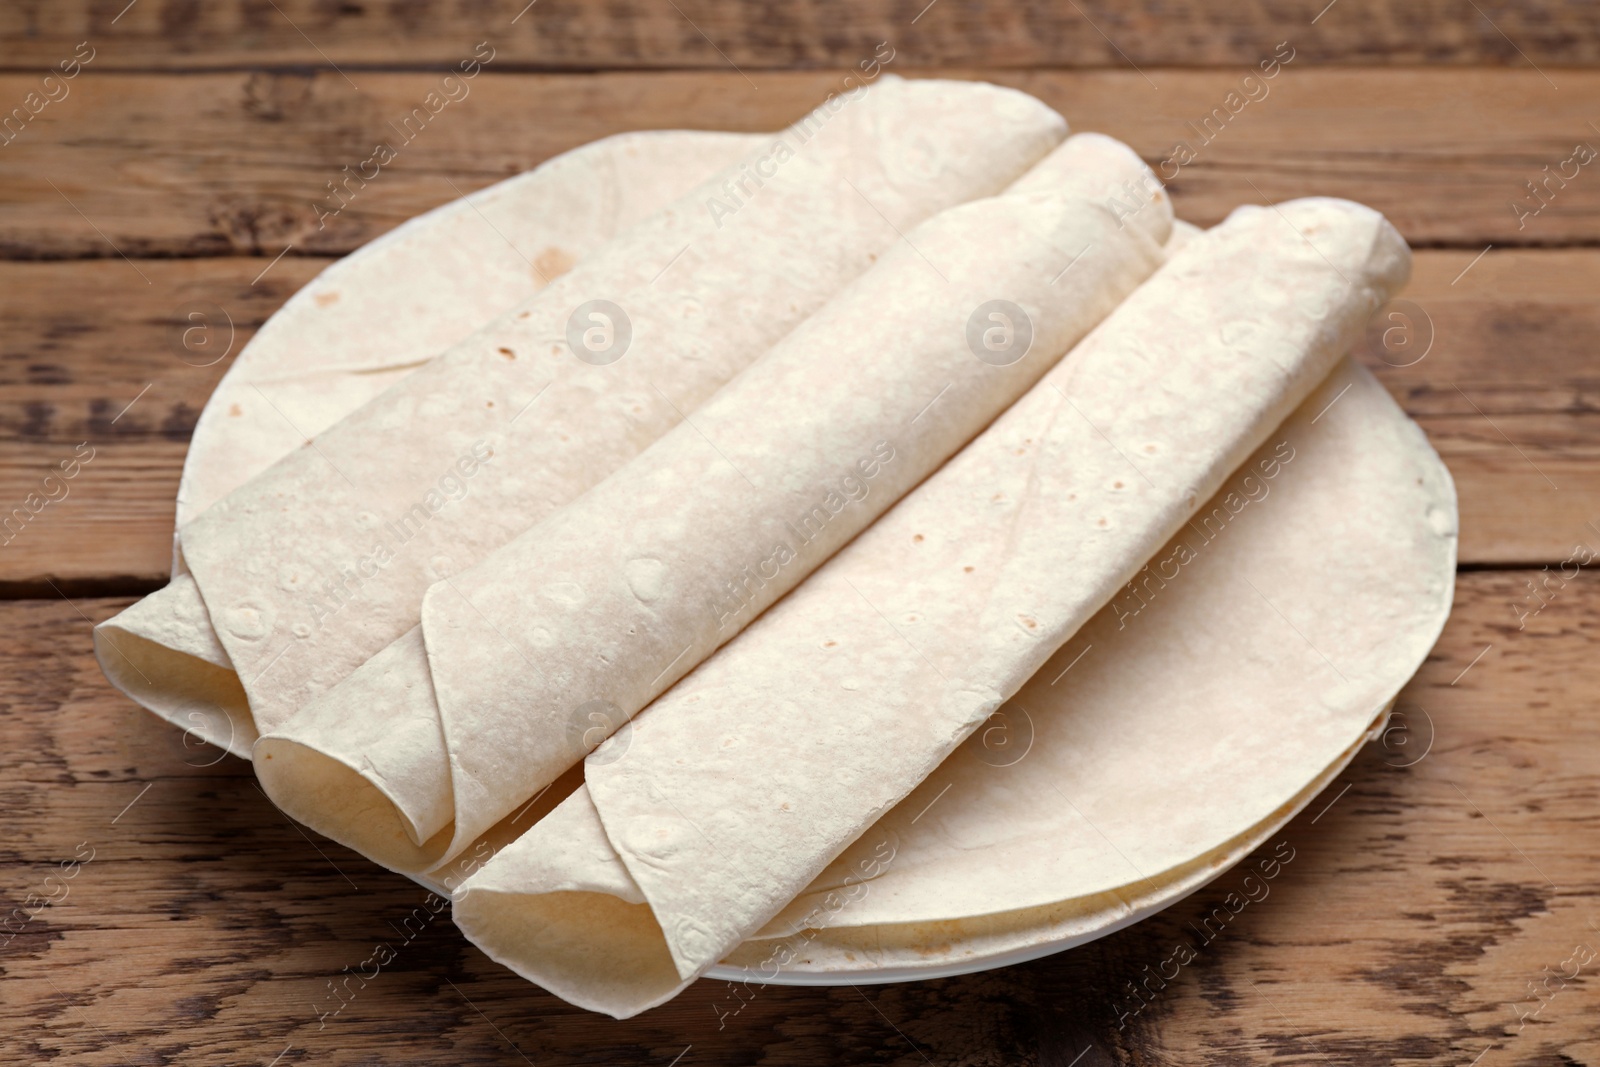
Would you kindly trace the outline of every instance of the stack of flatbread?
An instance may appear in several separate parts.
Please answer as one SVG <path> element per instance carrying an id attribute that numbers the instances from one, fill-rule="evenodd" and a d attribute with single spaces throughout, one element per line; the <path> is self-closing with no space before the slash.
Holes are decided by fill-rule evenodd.
<path id="1" fill-rule="evenodd" d="M 1406 243 L 1376 211 L 1332 198 L 1243 207 L 1207 232 L 1175 220 L 1162 186 L 1134 152 L 1007 88 L 886 77 L 770 136 L 662 132 L 609 138 L 414 221 L 323 272 L 241 352 L 201 419 L 180 492 L 173 583 L 96 628 L 97 655 L 115 685 L 191 734 L 253 761 L 266 793 L 294 819 L 453 898 L 456 923 L 484 952 L 571 1002 L 623 1018 L 660 1003 L 705 973 L 814 982 L 978 968 L 1061 948 L 1161 908 L 1253 849 L 1322 788 L 1377 726 L 1441 628 L 1452 592 L 1457 512 L 1448 473 L 1374 378 L 1344 357 L 1410 272 Z"/>

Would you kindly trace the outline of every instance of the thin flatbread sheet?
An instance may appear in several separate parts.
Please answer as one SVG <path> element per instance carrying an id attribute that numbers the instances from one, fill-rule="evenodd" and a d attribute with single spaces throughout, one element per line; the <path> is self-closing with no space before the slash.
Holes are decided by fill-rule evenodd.
<path id="1" fill-rule="evenodd" d="M 283 304 L 243 347 L 203 408 L 186 455 L 177 501 L 176 527 L 181 528 L 216 502 L 507 309 L 518 306 L 615 236 L 679 198 L 769 141 L 770 135 L 664 129 L 617 134 L 570 150 L 529 171 L 461 197 L 407 221 L 328 266 Z M 226 357 L 235 324 L 212 309 L 197 308 L 178 339 L 186 360 L 207 365 Z"/>

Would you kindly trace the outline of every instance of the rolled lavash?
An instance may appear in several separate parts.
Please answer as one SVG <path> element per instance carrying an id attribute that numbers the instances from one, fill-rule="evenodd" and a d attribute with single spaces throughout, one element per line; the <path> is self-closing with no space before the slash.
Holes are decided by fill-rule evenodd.
<path id="1" fill-rule="evenodd" d="M 1357 337 L 1368 315 L 1402 285 L 1410 268 L 1405 243 L 1379 214 L 1349 202 L 1315 199 L 1239 211 L 1188 245 L 994 425 L 777 606 L 647 709 L 630 732 L 602 745 L 585 763 L 586 785 L 469 879 L 456 897 L 456 922 L 490 956 L 572 1002 L 622 1018 L 664 1001 L 773 917 L 866 828 L 921 781 L 1120 588 L 1322 378 Z"/>
<path id="2" fill-rule="evenodd" d="M 605 242 L 701 185 L 706 179 L 770 141 L 770 135 L 698 131 L 643 131 L 618 134 L 572 149 L 533 169 L 420 215 L 329 265 L 270 317 L 233 361 L 196 422 L 179 485 L 175 522 L 179 528 L 277 461 L 506 309 L 517 305 Z M 169 585 L 122 613 L 100 635 L 100 651 L 121 668 L 121 682 L 135 699 L 172 722 L 247 757 L 255 734 L 243 689 L 210 623 L 175 536 L 173 574 Z M 196 356 L 208 357 L 221 324 L 201 319 L 192 340 Z"/>
<path id="3" fill-rule="evenodd" d="M 859 94 L 834 99 L 745 160 L 626 232 L 531 299 L 408 377 L 223 499 L 179 532 L 181 558 L 193 574 L 96 630 L 97 653 L 108 678 L 143 704 L 238 754 L 417 623 L 422 592 L 431 583 L 470 564 L 570 500 L 647 446 L 863 269 L 906 228 L 948 206 L 998 191 L 1063 139 L 1066 125 L 1053 111 L 1023 93 L 980 83 L 902 80 L 887 76 Z"/>
<path id="4" fill-rule="evenodd" d="M 1157 267 L 1171 226 L 1170 204 L 1135 153 L 1108 137 L 1085 133 L 1071 138 L 1001 196 L 962 205 L 931 219 L 670 433 L 603 483 L 469 570 L 433 586 L 423 605 L 423 623 L 258 744 L 258 772 L 268 793 L 289 815 L 391 867 L 414 875 L 449 860 L 542 788 L 804 577 L 987 424 Z"/>

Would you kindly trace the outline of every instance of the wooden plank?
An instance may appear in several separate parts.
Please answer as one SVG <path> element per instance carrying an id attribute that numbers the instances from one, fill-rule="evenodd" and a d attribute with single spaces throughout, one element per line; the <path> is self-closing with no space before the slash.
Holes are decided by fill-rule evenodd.
<path id="1" fill-rule="evenodd" d="M 27 908 L 29 895 L 57 897 L 0 944 L 8 996 L 0 1007 L 0 1056 L 7 1062 L 180 1062 L 458 1064 L 603 1064 L 680 1063 L 1119 1064 L 1327 1062 L 1458 1066 L 1494 1046 L 1484 1063 L 1600 1063 L 1600 993 L 1589 961 L 1578 978 L 1553 979 L 1580 944 L 1600 949 L 1600 867 L 1590 843 L 1600 831 L 1600 721 L 1589 710 L 1600 676 L 1600 605 L 1587 572 L 1547 594 L 1551 602 L 1517 632 L 1509 606 L 1525 594 L 1523 573 L 1461 575 L 1454 614 L 1438 646 L 1400 699 L 1406 731 L 1367 749 L 1321 798 L 1244 865 L 1160 916 L 1076 951 L 981 975 L 862 989 L 764 989 L 721 1029 L 714 1011 L 726 987 L 702 981 L 665 1007 L 621 1023 L 570 1008 L 469 948 L 441 914 L 408 940 L 403 921 L 425 902 L 423 891 L 328 842 L 304 837 L 265 801 L 243 762 L 183 744 L 182 735 L 113 693 L 89 654 L 89 621 L 109 616 L 126 601 L 0 603 L 4 657 L 28 670 L 0 670 L 0 785 L 11 827 L 0 853 L 0 905 Z M 328 983 L 360 968 L 381 943 L 397 956 L 336 1013 Z M 1242 879 L 1275 855 L 1290 855 L 1262 895 Z M 90 853 L 71 880 L 45 880 Z M 1164 970 L 1140 999 L 1128 987 Z M 1173 967 L 1180 943 L 1195 957 Z M 1540 1015 L 1519 1029 L 1518 1010 Z"/>
<path id="2" fill-rule="evenodd" d="M 6 293 L 0 335 L 0 504 L 0 544 L 0 584 L 51 580 L 71 586 L 98 579 L 154 585 L 164 582 L 169 569 L 175 496 L 194 421 L 232 359 L 205 366 L 179 341 L 191 310 L 222 306 L 232 324 L 230 348 L 225 323 L 216 323 L 216 344 L 236 355 L 261 323 L 329 261 L 289 257 L 256 282 L 266 262 L 248 259 L 145 261 L 135 266 L 118 259 L 57 263 L 0 263 L 0 292 Z M 60 479 L 62 463 L 77 464 L 71 480 Z"/>
<path id="3" fill-rule="evenodd" d="M 673 5 L 621 0 L 601 6 L 570 0 L 476 0 L 469 3 L 327 3 L 322 0 L 195 3 L 173 0 L 15 0 L 0 12 L 0 51 L 9 67 L 49 67 L 87 39 L 100 51 L 94 64 L 107 68 L 211 68 L 255 64 L 327 66 L 446 64 L 456 62 L 482 40 L 492 41 L 502 63 L 547 69 L 850 66 L 886 39 L 917 65 L 1054 66 L 1248 66 L 1280 40 L 1295 40 L 1317 62 L 1575 65 L 1600 62 L 1600 22 L 1592 5 L 1573 0 L 1468 5 L 1446 0 L 1338 0 L 1335 4 L 1271 0 L 1140 0 L 1128 3 L 1057 4 L 1042 0 L 935 2 L 924 0 L 812 0 L 775 5 L 750 1 L 677 0 Z"/>
<path id="4" fill-rule="evenodd" d="M 1579 541 L 1600 548 L 1600 420 L 1593 398 L 1600 385 L 1600 366 L 1594 359 L 1594 338 L 1600 334 L 1600 251 L 1493 250 L 1480 259 L 1470 252 L 1420 252 L 1415 256 L 1413 279 L 1402 300 L 1373 323 L 1363 357 L 1412 417 L 1417 419 L 1455 477 L 1461 512 L 1460 562 L 1470 565 L 1560 562 Z"/>
<path id="5" fill-rule="evenodd" d="M 1106 974 L 1113 982 L 1138 981 L 1185 940 L 1201 957 L 1133 1019 L 1131 1041 L 1145 1063 L 1196 1062 L 1223 1049 L 1225 1062 L 1470 1063 L 1482 1053 L 1487 1064 L 1600 1064 L 1600 991 L 1592 977 L 1600 956 L 1600 866 L 1589 843 L 1600 829 L 1595 771 L 1600 768 L 1600 725 L 1582 692 L 1600 678 L 1588 629 L 1600 616 L 1591 574 L 1548 592 L 1552 602 L 1518 631 L 1511 607 L 1527 594 L 1525 574 L 1461 575 L 1453 617 L 1429 661 L 1400 697 L 1408 743 L 1370 750 L 1280 835 L 1298 855 L 1260 905 L 1250 904 L 1214 943 L 1204 943 L 1203 917 L 1241 887 L 1242 871 L 1223 878 L 1199 899 L 1105 947 Z M 1578 945 L 1592 950 L 1581 968 L 1570 962 Z"/>
<path id="6" fill-rule="evenodd" d="M 234 353 L 275 308 L 328 261 L 289 256 L 253 285 L 265 261 L 245 258 L 140 262 L 140 274 L 118 259 L 46 263 L 0 263 L 0 291 L 10 294 L 0 345 L 0 515 L 40 489 L 42 477 L 86 441 L 97 451 L 62 501 L 48 505 L 0 550 L 0 582 L 83 582 L 97 577 L 159 584 L 168 572 L 174 496 L 190 430 L 227 362 L 196 368 L 178 357 L 170 336 L 189 308 L 211 303 L 226 309 L 236 326 Z M 1593 338 L 1600 334 L 1600 250 L 1495 250 L 1476 262 L 1474 252 L 1419 251 L 1402 319 L 1381 318 L 1369 334 L 1362 357 L 1428 432 L 1457 480 L 1462 512 L 1461 561 L 1471 565 L 1561 562 L 1579 537 L 1599 545 L 1600 473 L 1600 420 L 1595 399 L 1600 377 L 1593 360 Z"/>
<path id="7" fill-rule="evenodd" d="M 361 73 L 358 92 L 337 73 L 99 74 L 74 81 L 71 95 L 41 111 L 0 154 L 0 257 L 153 256 L 343 252 L 433 206 L 600 136 L 638 128 L 778 129 L 840 87 L 840 71 L 756 73 L 481 75 L 407 141 L 398 126 L 440 83 L 440 73 Z M 1296 59 L 1245 103 L 1240 71 L 987 71 L 982 75 L 1034 92 L 1081 128 L 1105 131 L 1127 140 L 1168 177 L 1180 212 L 1200 224 L 1214 223 L 1239 203 L 1312 194 L 1344 195 L 1381 209 L 1418 245 L 1466 247 L 1600 242 L 1600 181 L 1569 161 L 1578 142 L 1599 141 L 1589 107 L 1600 94 L 1600 72 L 1559 71 L 1559 92 L 1536 71 L 1321 70 Z M 371 157 L 379 141 L 398 152 L 335 218 L 330 185 Z M 36 86 L 33 76 L 0 75 L 0 100 L 21 99 Z M 1524 183 L 1544 180 L 1552 173 L 1539 215 L 1518 214 L 1540 204 Z M 1196 153 L 1185 166 L 1180 141 Z"/>
<path id="8" fill-rule="evenodd" d="M 243 349 L 262 322 L 331 261 L 324 258 L 290 256 L 258 279 L 267 263 L 247 258 L 143 261 L 135 267 L 117 259 L 72 262 L 0 263 L 0 288 L 6 295 L 0 326 L 0 439 L 71 443 L 93 436 L 102 441 L 156 437 L 186 443 L 198 413 L 237 353 Z M 210 306 L 224 308 L 224 318 L 215 324 L 215 354 L 198 355 L 183 343 L 191 310 L 204 314 Z"/>

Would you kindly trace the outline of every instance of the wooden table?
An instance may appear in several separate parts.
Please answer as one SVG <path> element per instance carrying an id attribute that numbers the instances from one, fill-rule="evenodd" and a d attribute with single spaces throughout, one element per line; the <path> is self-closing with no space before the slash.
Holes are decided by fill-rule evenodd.
<path id="1" fill-rule="evenodd" d="M 0 506 L 10 510 L 83 441 L 96 452 L 70 490 L 0 548 L 0 785 L 6 823 L 0 854 L 1 1059 L 8 1064 L 1042 1064 L 1600 1064 L 1600 648 L 1600 601 L 1573 548 L 1600 549 L 1600 163 L 1562 166 L 1600 133 L 1600 8 L 1577 1 L 1193 0 L 758 2 L 519 0 L 226 0 L 12 0 L 0 13 L 0 109 L 57 96 L 6 129 L 0 152 Z M 169 333 L 192 301 L 224 304 L 247 335 L 326 263 L 413 215 L 596 137 L 638 127 L 771 130 L 799 115 L 882 40 L 894 46 L 893 71 L 993 79 L 1036 93 L 1081 128 L 1111 132 L 1156 162 L 1282 41 L 1295 57 L 1183 170 L 1171 189 L 1180 215 L 1209 225 L 1235 205 L 1319 192 L 1356 198 L 1385 211 L 1418 250 L 1406 341 L 1428 355 L 1407 367 L 1375 330 L 1362 355 L 1429 434 L 1457 479 L 1463 515 L 1455 616 L 1400 703 L 1408 731 L 1366 751 L 1280 838 L 1295 856 L 1270 891 L 1208 943 L 1191 926 L 1235 888 L 1229 876 L 1152 920 L 1064 955 L 980 975 L 883 987 L 766 990 L 719 1028 L 720 983 L 702 982 L 666 1006 L 623 1024 L 564 1005 L 491 962 L 436 920 L 339 1014 L 321 1017 L 329 981 L 399 934 L 422 891 L 293 825 L 265 800 L 245 763 L 194 746 L 109 688 L 90 655 L 89 626 L 165 582 L 177 475 L 195 418 L 226 365 L 197 369 L 174 357 Z M 320 230 L 312 207 L 333 177 L 482 41 L 495 56 L 465 100 Z M 1182 941 L 1197 958 L 1163 989 L 1133 991 Z M 77 58 L 77 77 L 44 86 L 44 71 Z"/>

